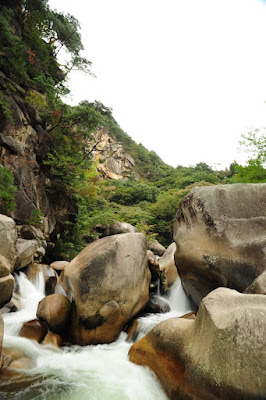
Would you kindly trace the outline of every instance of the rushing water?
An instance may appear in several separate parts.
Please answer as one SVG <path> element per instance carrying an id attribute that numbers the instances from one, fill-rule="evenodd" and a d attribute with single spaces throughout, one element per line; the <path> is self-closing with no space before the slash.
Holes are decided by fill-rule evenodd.
<path id="1" fill-rule="evenodd" d="M 28 380 L 31 384 L 24 385 L 19 383 L 1 382 L 0 376 L 0 399 L 29 400 L 33 399 L 38 400 L 128 400 L 163 400 L 167 399 L 156 378 L 149 369 L 131 363 L 128 358 L 128 352 L 133 343 L 126 343 L 126 333 L 122 332 L 118 340 L 114 343 L 101 345 L 63 347 L 59 349 L 53 346 L 47 346 L 41 345 L 34 341 L 19 337 L 18 333 L 23 323 L 36 318 L 36 311 L 38 303 L 44 296 L 44 279 L 41 272 L 34 284 L 27 280 L 24 274 L 20 273 L 17 279 L 20 288 L 22 308 L 16 312 L 3 315 L 5 327 L 3 346 L 19 348 L 28 356 L 34 359 L 36 365 L 22 377 L 22 381 Z M 162 320 L 183 315 L 191 311 L 191 306 L 184 293 L 180 281 L 178 279 L 174 284 L 168 299 L 171 309 L 170 313 L 162 314 L 150 314 L 149 316 L 140 318 L 138 330 L 138 340 L 147 333 Z"/>

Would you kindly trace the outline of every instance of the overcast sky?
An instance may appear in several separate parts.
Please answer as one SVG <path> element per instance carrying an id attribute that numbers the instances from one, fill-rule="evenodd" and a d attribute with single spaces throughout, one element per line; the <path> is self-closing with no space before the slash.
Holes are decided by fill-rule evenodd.
<path id="1" fill-rule="evenodd" d="M 123 130 L 137 142 L 154 151 L 167 163 L 173 166 L 181 165 L 188 166 L 203 161 L 217 169 L 228 167 L 235 160 L 243 163 L 243 154 L 237 151 L 240 135 L 253 127 L 266 126 L 266 2 L 262 0 L 77 0 L 49 0 L 50 7 L 73 15 L 80 21 L 82 38 L 85 50 L 82 54 L 92 62 L 92 70 L 96 78 L 72 71 L 69 84 L 73 96 L 66 101 L 77 105 L 81 100 L 98 101 L 113 109 L 113 115 Z"/>

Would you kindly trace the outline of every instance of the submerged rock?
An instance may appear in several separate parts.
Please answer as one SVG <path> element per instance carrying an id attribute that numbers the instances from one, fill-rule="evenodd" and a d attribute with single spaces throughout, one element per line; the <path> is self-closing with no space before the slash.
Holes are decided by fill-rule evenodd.
<path id="1" fill-rule="evenodd" d="M 149 286 L 151 275 L 148 267 L 146 239 L 142 233 L 129 233 L 106 237 L 94 242 L 88 246 L 73 260 L 66 266 L 60 277 L 60 282 L 67 295 L 71 297 L 73 291 L 74 299 L 72 310 L 69 337 L 70 342 L 82 345 L 101 343 L 108 343 L 116 340 L 122 329 L 137 313 L 145 307 L 149 299 Z"/>
<path id="2" fill-rule="evenodd" d="M 19 336 L 25 337 L 25 338 L 37 341 L 37 342 L 41 343 L 48 331 L 48 329 L 47 325 L 43 322 L 36 319 L 24 323 L 21 329 L 20 328 Z"/>
<path id="3" fill-rule="evenodd" d="M 221 286 L 233 288 L 242 293 L 265 270 L 266 224 L 266 184 L 234 184 L 230 185 L 222 185 L 194 188 L 182 201 L 177 212 L 174 223 L 174 238 L 177 248 L 175 255 L 176 265 L 186 293 L 190 295 L 195 303 L 199 305 L 201 299 L 214 289 Z"/>
<path id="4" fill-rule="evenodd" d="M 160 323 L 145 337 L 131 347 L 129 354 L 131 361 L 141 365 L 147 366 L 155 372 L 170 399 L 191 400 L 256 400 L 266 398 L 266 297 L 262 295 L 247 295 L 225 288 L 220 288 L 215 290 L 202 300 L 200 307 L 195 320 L 180 318 L 173 318 Z"/>
<path id="5" fill-rule="evenodd" d="M 149 301 L 147 307 L 146 306 L 145 312 L 150 313 L 165 313 L 170 311 L 170 306 L 167 300 L 162 297 L 157 295 L 153 293 L 151 293 Z"/>
<path id="6" fill-rule="evenodd" d="M 41 343 L 43 345 L 52 345 L 58 348 L 60 348 L 62 345 L 62 341 L 63 343 L 62 337 L 58 334 L 52 332 L 48 332 L 44 339 Z"/>

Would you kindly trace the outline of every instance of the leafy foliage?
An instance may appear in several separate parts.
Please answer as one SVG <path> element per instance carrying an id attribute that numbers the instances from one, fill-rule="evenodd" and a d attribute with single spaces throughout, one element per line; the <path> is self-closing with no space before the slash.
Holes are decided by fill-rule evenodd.
<path id="1" fill-rule="evenodd" d="M 7 169 L 6 167 L 0 166 L 0 213 L 4 214 L 8 214 L 11 211 L 15 210 L 16 205 L 15 201 L 15 197 L 16 187 L 14 184 L 14 180 L 12 172 Z"/>
<path id="2" fill-rule="evenodd" d="M 244 166 L 234 163 L 230 166 L 231 173 L 229 179 L 227 179 L 227 182 L 232 183 L 266 183 L 266 171 L 265 167 L 266 161 L 266 139 L 265 130 L 254 129 L 246 135 L 242 135 L 242 140 L 240 143 L 245 152 L 247 152 L 251 157 L 248 161 L 246 166 Z"/>
<path id="3" fill-rule="evenodd" d="M 73 68 L 77 68 L 89 72 L 90 62 L 81 56 L 80 53 L 83 48 L 79 31 L 79 23 L 73 16 L 53 11 L 49 8 L 47 0 L 15 0 L 13 1 L 7 1 L 5 5 L 1 7 L 0 20 L 0 69 L 7 77 L 26 88 L 35 89 L 42 93 L 46 93 L 49 103 L 50 109 L 56 108 L 60 102 L 59 96 L 66 93 L 67 89 L 64 84 L 68 72 Z M 56 56 L 62 47 L 67 50 L 71 56 L 71 60 L 66 66 L 59 66 Z"/>

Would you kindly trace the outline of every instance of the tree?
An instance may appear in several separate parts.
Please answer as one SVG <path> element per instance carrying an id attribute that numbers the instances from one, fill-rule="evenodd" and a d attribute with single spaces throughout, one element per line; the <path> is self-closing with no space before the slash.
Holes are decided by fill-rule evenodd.
<path id="1" fill-rule="evenodd" d="M 249 155 L 251 160 L 256 160 L 260 165 L 264 166 L 266 161 L 266 127 L 261 130 L 257 128 L 240 137 L 244 140 L 240 141 L 240 144 Z"/>
<path id="2" fill-rule="evenodd" d="M 250 158 L 248 161 L 246 166 L 243 166 L 236 163 L 230 165 L 230 173 L 229 183 L 262 183 L 266 182 L 266 138 L 265 131 L 266 133 L 266 128 L 263 129 L 255 129 L 242 136 L 242 140 L 240 143 L 245 152 L 249 154 Z"/>

